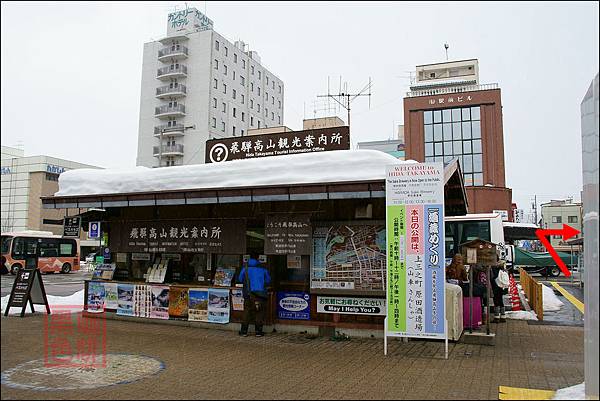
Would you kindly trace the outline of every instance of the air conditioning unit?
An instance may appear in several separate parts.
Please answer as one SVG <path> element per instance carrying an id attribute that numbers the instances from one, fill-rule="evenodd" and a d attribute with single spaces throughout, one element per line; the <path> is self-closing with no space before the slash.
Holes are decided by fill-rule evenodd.
<path id="1" fill-rule="evenodd" d="M 368 205 L 360 206 L 356 207 L 355 212 L 355 218 L 358 219 L 371 219 L 372 217 L 372 204 L 366 204 Z"/>

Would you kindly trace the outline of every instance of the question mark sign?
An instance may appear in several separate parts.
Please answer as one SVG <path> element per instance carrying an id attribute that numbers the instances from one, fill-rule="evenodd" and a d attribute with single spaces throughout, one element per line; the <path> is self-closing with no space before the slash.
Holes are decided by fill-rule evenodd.
<path id="1" fill-rule="evenodd" d="M 224 144 L 220 143 L 219 143 L 213 146 L 210 152 L 210 158 L 211 162 L 215 163 L 222 162 L 226 160 L 227 160 L 228 154 L 229 153 L 228 149 Z"/>

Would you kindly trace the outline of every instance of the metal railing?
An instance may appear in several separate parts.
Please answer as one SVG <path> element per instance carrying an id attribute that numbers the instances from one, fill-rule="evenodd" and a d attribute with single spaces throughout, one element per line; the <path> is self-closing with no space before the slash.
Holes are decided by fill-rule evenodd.
<path id="1" fill-rule="evenodd" d="M 168 153 L 183 153 L 184 151 L 184 145 L 182 144 L 177 144 L 173 145 L 163 145 L 162 148 L 162 154 L 164 155 Z M 153 149 L 153 155 L 158 156 L 160 152 L 159 151 L 159 146 L 154 146 Z"/>
<path id="2" fill-rule="evenodd" d="M 176 54 L 183 54 L 188 55 L 188 48 L 184 46 L 178 45 L 174 47 L 173 46 L 162 48 L 164 49 L 159 50 L 158 55 L 159 58 Z"/>
<path id="3" fill-rule="evenodd" d="M 155 115 L 158 115 L 170 113 L 185 113 L 185 107 L 183 104 L 179 104 L 175 106 L 164 105 L 155 108 Z"/>
<path id="4" fill-rule="evenodd" d="M 158 69 L 157 73 L 157 77 L 160 77 L 165 75 L 177 73 L 182 74 L 186 74 L 187 76 L 187 67 L 184 65 L 180 65 L 176 66 L 172 65 L 168 66 Z"/>
<path id="5" fill-rule="evenodd" d="M 184 132 L 185 128 L 183 124 L 177 124 L 175 125 L 170 125 L 172 126 L 165 125 L 155 126 L 154 129 L 154 135 L 160 135 L 162 131 L 163 134 L 167 134 L 171 132 Z"/>
<path id="6" fill-rule="evenodd" d="M 158 87 L 156 90 L 156 94 L 157 96 L 166 94 L 171 93 L 182 93 L 186 94 L 187 93 L 187 89 L 185 85 L 179 83 L 175 86 L 168 86 Z"/>
<path id="7" fill-rule="evenodd" d="M 448 94 L 452 94 L 477 91 L 487 90 L 498 89 L 498 83 L 492 83 L 490 84 L 471 85 L 450 87 L 430 88 L 414 90 L 406 93 L 406 97 L 432 96 L 437 95 Z"/>

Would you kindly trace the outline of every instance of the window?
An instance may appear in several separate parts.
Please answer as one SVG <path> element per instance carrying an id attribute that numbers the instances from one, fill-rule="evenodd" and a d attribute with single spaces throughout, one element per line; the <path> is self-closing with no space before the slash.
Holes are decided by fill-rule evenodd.
<path id="1" fill-rule="evenodd" d="M 254 89 L 254 85 L 252 81 L 251 83 L 251 90 L 253 93 Z"/>
<path id="2" fill-rule="evenodd" d="M 75 256 L 76 245 L 74 240 L 70 240 L 60 239 L 59 242 L 59 256 Z"/>
<path id="3" fill-rule="evenodd" d="M 224 46 L 225 56 L 228 56 L 228 49 L 229 48 L 225 47 Z"/>
<path id="4" fill-rule="evenodd" d="M 265 115 L 267 118 L 268 114 L 268 108 L 265 107 Z"/>
<path id="5" fill-rule="evenodd" d="M 281 101 L 278 101 L 278 105 L 279 103 L 278 108 L 281 109 Z"/>
<path id="6" fill-rule="evenodd" d="M 222 112 L 226 112 L 226 104 L 224 101 L 222 104 Z"/>
<path id="7" fill-rule="evenodd" d="M 226 128 L 225 122 L 222 122 L 222 132 L 225 132 Z"/>
<path id="8" fill-rule="evenodd" d="M 257 111 L 260 112 L 260 104 L 257 104 Z"/>
<path id="9" fill-rule="evenodd" d="M 217 59 L 215 59 L 214 62 L 214 66 L 215 70 L 218 70 L 219 68 L 219 63 Z"/>
<path id="10" fill-rule="evenodd" d="M 259 80 L 263 79 L 261 77 L 261 71 L 258 71 L 258 76 Z"/>
<path id="11" fill-rule="evenodd" d="M 250 124 L 251 122 L 251 124 L 249 125 L 254 126 L 254 118 L 255 117 L 251 116 Z"/>
<path id="12" fill-rule="evenodd" d="M 279 86 L 279 92 L 281 95 L 282 92 L 282 88 L 280 84 Z"/>
<path id="13" fill-rule="evenodd" d="M 215 41 L 215 48 L 218 52 L 219 48 L 219 41 Z"/>
<path id="14" fill-rule="evenodd" d="M 241 103 L 244 104 L 245 104 L 245 95 L 243 94 L 241 94 Z"/>
<path id="15" fill-rule="evenodd" d="M 236 117 L 236 109 L 234 106 L 233 111 L 233 117 Z"/>
<path id="16" fill-rule="evenodd" d="M 275 81 L 273 81 L 272 84 L 272 88 L 274 91 L 275 87 Z"/>
<path id="17" fill-rule="evenodd" d="M 265 100 L 268 102 L 269 97 L 268 92 L 265 91 Z"/>
<path id="18" fill-rule="evenodd" d="M 483 155 L 481 139 L 481 127 L 479 119 L 480 107 L 468 107 L 423 111 L 424 128 L 425 162 L 449 162 L 456 158 L 458 159 L 462 169 L 466 186 L 483 185 Z"/>
<path id="19" fill-rule="evenodd" d="M 214 79 L 214 89 L 218 89 L 218 80 L 216 79 Z"/>
<path id="20" fill-rule="evenodd" d="M 259 87 L 258 86 L 257 91 L 258 96 L 262 95 L 261 94 L 261 88 Z"/>
<path id="21" fill-rule="evenodd" d="M 259 119 L 258 124 L 258 129 L 262 128 L 261 127 L 261 122 Z"/>
<path id="22" fill-rule="evenodd" d="M 243 64 L 243 69 L 247 68 L 246 67 L 246 60 L 242 60 Z"/>
<path id="23" fill-rule="evenodd" d="M 552 216 L 552 223 L 562 223 L 562 216 Z"/>
<path id="24" fill-rule="evenodd" d="M 235 80 L 236 78 L 236 72 L 234 71 L 232 72 L 232 76 L 233 78 L 231 79 Z"/>
<path id="25" fill-rule="evenodd" d="M 223 93 L 226 94 L 227 92 L 227 86 L 224 82 L 223 84 Z"/>
<path id="26" fill-rule="evenodd" d="M 234 125 L 232 128 L 232 133 L 234 137 L 236 134 L 236 128 Z"/>
<path id="27" fill-rule="evenodd" d="M 274 104 L 274 96 L 271 96 L 272 102 L 273 106 Z"/>
<path id="28" fill-rule="evenodd" d="M 251 66 L 251 74 L 254 75 L 255 71 L 255 70 L 254 66 Z"/>
<path id="29" fill-rule="evenodd" d="M 243 111 L 241 114 L 241 121 L 244 122 L 245 120 L 245 114 Z"/>
<path id="30" fill-rule="evenodd" d="M 242 86 L 245 86 L 245 77 L 241 76 L 240 77 L 240 82 Z"/>
<path id="31" fill-rule="evenodd" d="M 237 62 L 238 57 L 237 54 L 234 54 L 234 63 L 238 63 Z"/>
<path id="32" fill-rule="evenodd" d="M 278 116 L 278 124 L 281 124 L 281 118 L 282 117 Z"/>
<path id="33" fill-rule="evenodd" d="M 215 128 L 216 128 L 216 118 L 213 117 L 212 120 L 212 127 Z"/>
<path id="34" fill-rule="evenodd" d="M 253 109 L 254 107 L 253 99 L 251 99 L 250 102 L 250 108 Z"/>
<path id="35" fill-rule="evenodd" d="M 227 75 L 228 73 L 228 68 L 225 64 L 224 66 L 224 75 Z"/>
<path id="36" fill-rule="evenodd" d="M 217 99 L 215 98 L 213 98 L 213 108 L 217 108 Z"/>
<path id="37" fill-rule="evenodd" d="M 58 182 L 59 174 L 47 173 L 45 175 L 46 180 L 50 181 L 54 181 Z"/>
<path id="38" fill-rule="evenodd" d="M 244 136 L 244 129 L 241 129 L 241 136 Z"/>
<path id="39" fill-rule="evenodd" d="M 233 99 L 236 99 L 236 90 L 235 89 L 232 91 L 232 95 Z"/>
<path id="40" fill-rule="evenodd" d="M 269 83 L 269 79 L 268 75 L 265 75 L 266 83 L 267 87 Z"/>
<path id="41" fill-rule="evenodd" d="M 272 112 L 271 115 L 272 118 L 271 118 L 274 122 L 274 112 Z"/>
<path id="42" fill-rule="evenodd" d="M 578 216 L 568 216 L 568 223 L 578 223 Z"/>

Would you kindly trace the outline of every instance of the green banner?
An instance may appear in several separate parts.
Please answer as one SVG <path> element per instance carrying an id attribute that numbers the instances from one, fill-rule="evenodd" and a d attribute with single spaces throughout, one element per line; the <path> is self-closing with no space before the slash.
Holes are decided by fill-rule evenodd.
<path id="1" fill-rule="evenodd" d="M 389 331 L 398 332 L 406 332 L 406 286 L 405 245 L 406 217 L 405 216 L 406 210 L 404 205 L 387 206 L 387 283 L 389 296 L 387 322 Z"/>

